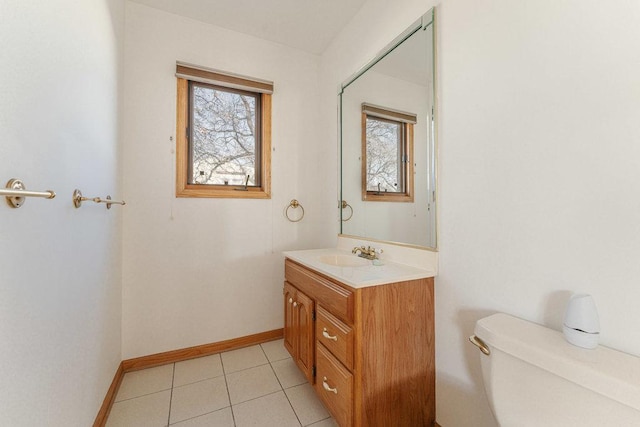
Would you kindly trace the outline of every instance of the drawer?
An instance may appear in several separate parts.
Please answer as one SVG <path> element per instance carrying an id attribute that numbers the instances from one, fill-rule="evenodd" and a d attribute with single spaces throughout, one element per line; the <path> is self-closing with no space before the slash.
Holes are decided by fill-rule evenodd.
<path id="1" fill-rule="evenodd" d="M 353 304 L 354 296 L 352 291 L 340 286 L 326 278 L 286 258 L 285 263 L 285 279 L 324 307 L 336 316 L 349 323 L 353 323 Z"/>
<path id="2" fill-rule="evenodd" d="M 353 370 L 353 330 L 318 304 L 316 314 L 316 329 L 315 334 L 317 341 L 324 345 L 347 369 Z"/>
<path id="3" fill-rule="evenodd" d="M 353 422 L 352 418 L 353 400 L 353 375 L 337 360 L 330 353 L 323 345 L 318 343 L 316 347 L 316 381 L 315 388 L 317 393 L 338 423 L 342 427 L 351 426 Z"/>

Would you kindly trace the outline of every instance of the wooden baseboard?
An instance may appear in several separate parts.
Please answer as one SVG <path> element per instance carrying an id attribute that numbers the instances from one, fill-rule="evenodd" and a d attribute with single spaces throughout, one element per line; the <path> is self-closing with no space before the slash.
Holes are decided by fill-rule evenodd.
<path id="1" fill-rule="evenodd" d="M 283 329 L 279 329 L 214 343 L 207 344 L 176 350 L 135 358 L 123 360 L 122 364 L 125 373 L 128 372 L 191 359 L 258 344 L 278 339 L 283 337 Z"/>
<path id="2" fill-rule="evenodd" d="M 123 368 L 123 364 L 121 361 L 116 372 L 113 380 L 108 390 L 102 405 L 98 413 L 93 425 L 95 427 L 102 427 L 105 425 L 112 406 L 116 395 L 122 381 L 124 374 Z"/>
<path id="3" fill-rule="evenodd" d="M 271 341 L 282 338 L 284 332 L 283 328 L 228 340 L 160 353 L 124 360 L 120 364 L 94 423 L 94 427 L 104 427 L 115 398 L 125 373 L 138 370 L 182 361 L 214 354 L 226 351 L 237 349 Z"/>

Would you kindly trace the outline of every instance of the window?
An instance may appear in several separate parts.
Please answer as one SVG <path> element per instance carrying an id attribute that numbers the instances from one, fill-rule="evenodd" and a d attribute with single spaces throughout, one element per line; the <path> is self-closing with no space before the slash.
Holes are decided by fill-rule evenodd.
<path id="1" fill-rule="evenodd" d="M 415 115 L 362 103 L 362 199 L 368 201 L 380 201 L 413 202 L 413 130 L 416 119 Z"/>
<path id="2" fill-rule="evenodd" d="M 199 67 L 178 63 L 176 72 L 178 87 L 177 104 L 176 197 L 261 198 L 270 198 L 270 155 L 271 103 L 272 83 Z"/>

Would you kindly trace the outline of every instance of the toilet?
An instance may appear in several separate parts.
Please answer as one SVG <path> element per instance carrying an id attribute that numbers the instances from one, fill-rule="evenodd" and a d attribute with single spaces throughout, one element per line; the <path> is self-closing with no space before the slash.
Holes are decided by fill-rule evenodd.
<path id="1" fill-rule="evenodd" d="M 491 409 L 500 426 L 546 426 L 640 426 L 640 358 L 601 346 L 590 350 L 574 346 L 565 341 L 562 333 L 503 313 L 498 313 L 477 321 L 474 335 L 469 340 L 479 347 L 484 386 Z"/>

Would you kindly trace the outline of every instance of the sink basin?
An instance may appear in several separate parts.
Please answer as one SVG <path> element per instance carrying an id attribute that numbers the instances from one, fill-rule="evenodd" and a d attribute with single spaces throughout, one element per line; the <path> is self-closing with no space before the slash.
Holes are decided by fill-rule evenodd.
<path id="1" fill-rule="evenodd" d="M 371 261 L 355 256 L 345 255 L 339 254 L 334 255 L 324 255 L 319 258 L 320 262 L 328 265 L 344 267 L 355 267 L 369 265 Z"/>

